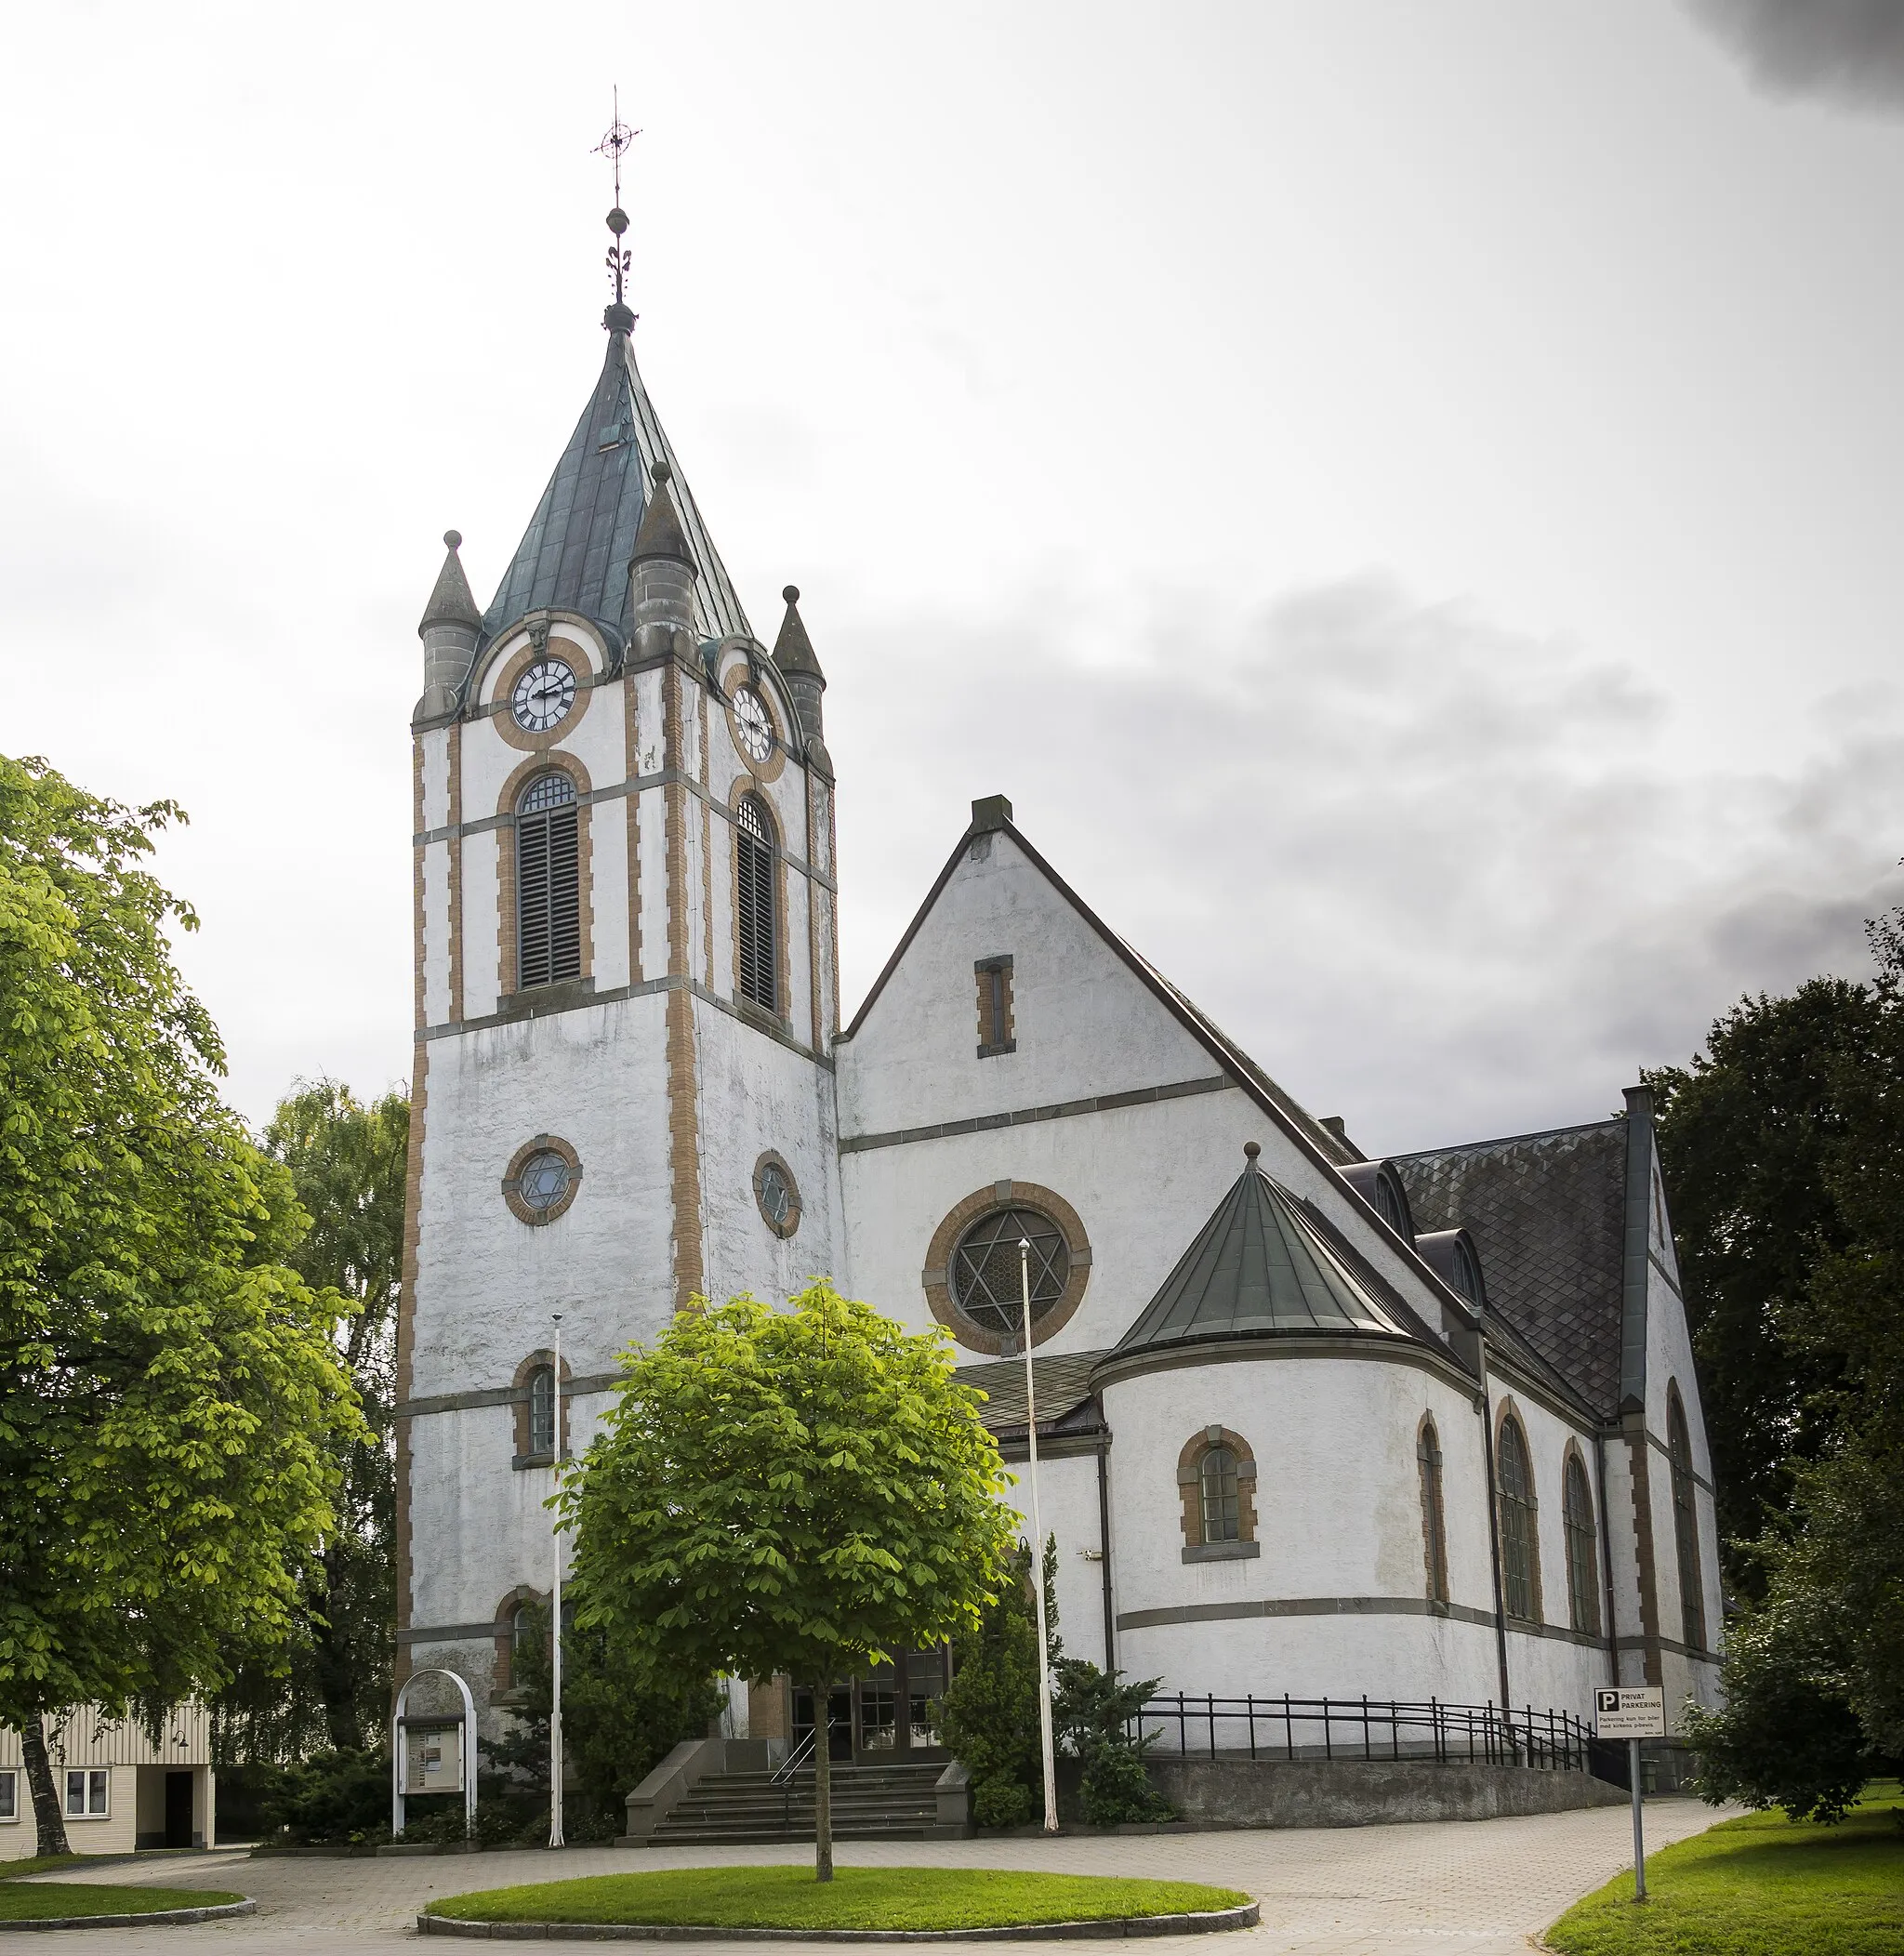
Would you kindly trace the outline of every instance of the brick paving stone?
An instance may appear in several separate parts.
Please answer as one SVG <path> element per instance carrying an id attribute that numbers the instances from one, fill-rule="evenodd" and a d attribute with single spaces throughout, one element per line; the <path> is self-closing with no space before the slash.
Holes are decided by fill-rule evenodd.
<path id="1" fill-rule="evenodd" d="M 1242 1888 L 1261 1900 L 1261 1928 L 1224 1938 L 1161 1937 L 1142 1946 L 1156 1956 L 1525 1956 L 1528 1940 L 1579 1897 L 1620 1871 L 1630 1854 L 1629 1811 L 1620 1807 L 1476 1822 L 1416 1823 L 1352 1829 L 1245 1830 L 1197 1834 L 840 1844 L 841 1865 L 986 1866 L 1197 1880 Z M 417 1858 L 251 1860 L 238 1853 L 44 1877 L 235 1889 L 258 1899 L 258 1914 L 225 1923 L 140 1931 L 71 1931 L 60 1936 L 59 1956 L 390 1956 L 394 1939 L 414 1935 L 415 1915 L 435 1895 L 642 1868 L 807 1862 L 811 1851 L 788 1845 L 634 1851 L 604 1846 Z M 1688 1800 L 1660 1800 L 1646 1810 L 1649 1848 L 1700 1831 L 1725 1815 Z M 1130 1956 L 1128 1942 L 1105 1937 L 1062 1945 L 1077 1956 Z M 761 1956 L 759 1943 L 698 1944 L 707 1956 Z M 839 1945 L 774 1944 L 780 1956 L 840 1956 Z M 22 1947 L 26 1936 L 0 1935 L 0 1950 Z"/>

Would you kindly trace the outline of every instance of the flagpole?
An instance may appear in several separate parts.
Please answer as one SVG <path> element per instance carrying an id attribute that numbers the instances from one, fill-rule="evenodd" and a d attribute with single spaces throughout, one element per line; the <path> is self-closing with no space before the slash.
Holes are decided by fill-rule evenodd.
<path id="1" fill-rule="evenodd" d="M 1022 1340 L 1025 1362 L 1028 1453 L 1028 1474 L 1033 1540 L 1032 1569 L 1038 1645 L 1038 1695 L 1044 1799 L 1044 1830 L 1055 1833 L 1058 1824 L 1049 1658 L 1050 1649 L 1044 1579 L 1044 1536 L 1039 1507 L 1037 1428 L 1033 1378 L 1028 1237 L 1021 1236 Z"/>
<path id="2" fill-rule="evenodd" d="M 550 1849 L 564 1846 L 562 1794 L 563 1763 L 562 1719 L 562 1515 L 558 1507 L 553 1533 L 552 1593 L 550 1628 L 551 1682 L 550 1746 Z M 564 1434 L 562 1400 L 561 1312 L 553 1315 L 553 1377 L 554 1427 L 552 1462 L 556 1494 L 560 1494 Z"/>

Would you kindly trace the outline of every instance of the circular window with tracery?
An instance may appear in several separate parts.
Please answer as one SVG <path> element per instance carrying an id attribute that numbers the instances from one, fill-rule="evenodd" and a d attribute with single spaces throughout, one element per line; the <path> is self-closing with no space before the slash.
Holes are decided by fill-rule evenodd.
<path id="1" fill-rule="evenodd" d="M 779 1154 L 770 1149 L 760 1157 L 753 1175 L 753 1190 L 759 1211 L 772 1233 L 784 1239 L 792 1236 L 800 1226 L 801 1207 L 799 1190 L 790 1167 Z"/>
<path id="2" fill-rule="evenodd" d="M 965 1199 L 944 1220 L 935 1233 L 922 1280 L 932 1310 L 963 1345 L 990 1354 L 1019 1348 L 1028 1278 L 1032 1343 L 1042 1343 L 1066 1323 L 1080 1302 L 1089 1274 L 1091 1252 L 1078 1213 L 1052 1191 L 1027 1184 L 1001 1182 Z"/>
<path id="3" fill-rule="evenodd" d="M 516 1218 L 530 1224 L 546 1224 L 562 1214 L 575 1198 L 581 1178 L 581 1166 L 575 1149 L 557 1136 L 537 1135 L 516 1153 L 501 1183 L 505 1200 Z"/>

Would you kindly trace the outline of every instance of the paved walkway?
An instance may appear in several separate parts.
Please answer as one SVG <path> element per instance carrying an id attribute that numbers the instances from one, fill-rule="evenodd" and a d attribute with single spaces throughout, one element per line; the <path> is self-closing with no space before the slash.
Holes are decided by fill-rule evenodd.
<path id="1" fill-rule="evenodd" d="M 843 1843 L 837 1855 L 841 1865 L 994 1866 L 1200 1880 L 1243 1888 L 1262 1900 L 1263 1925 L 1256 1931 L 1220 1937 L 1161 1937 L 1140 1948 L 1163 1956 L 1515 1956 L 1575 1899 L 1617 1873 L 1631 1855 L 1629 1809 L 1616 1807 L 1501 1820 L 1173 1835 L 893 1844 Z M 55 1950 L 41 1936 L 0 1932 L 0 1949 L 62 1956 L 390 1956 L 394 1939 L 413 1935 L 416 1913 L 434 1895 L 630 1869 L 803 1861 L 809 1855 L 788 1847 L 742 1847 L 635 1851 L 601 1847 L 445 1857 L 252 1861 L 241 1854 L 210 1855 L 139 1867 L 138 1881 L 241 1891 L 259 1900 L 258 1915 L 203 1926 L 63 1933 Z M 1646 1818 L 1649 1848 L 1700 1831 L 1723 1816 L 1689 1799 L 1650 1803 Z M 1130 1943 L 1109 1939 L 1038 1946 L 1089 1956 L 1130 1956 Z M 45 1878 L 126 1882 L 135 1871 L 126 1865 Z M 761 1944 L 697 1944 L 707 1956 L 760 1956 Z M 781 1943 L 781 1956 L 840 1956 L 840 1945 Z M 431 1939 L 431 1950 L 478 1947 Z"/>

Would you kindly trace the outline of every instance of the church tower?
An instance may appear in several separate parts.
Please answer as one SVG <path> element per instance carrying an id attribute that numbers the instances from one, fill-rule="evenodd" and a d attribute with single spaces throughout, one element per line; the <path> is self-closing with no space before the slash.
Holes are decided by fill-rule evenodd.
<path id="1" fill-rule="evenodd" d="M 773 653 L 757 640 L 634 361 L 618 207 L 609 215 L 616 284 L 602 368 L 492 600 L 478 610 L 452 533 L 421 623 L 424 690 L 413 715 L 416 1040 L 405 1267 L 398 1344 L 399 1675 L 432 1663 L 461 1672 L 482 1705 L 508 1693 L 513 1613 L 549 1584 L 552 1462 L 585 1447 L 627 1344 L 648 1341 L 695 1295 L 782 1297 L 839 1263 L 841 1236 L 831 1054 L 839 1011 L 832 766 L 822 739 L 823 676 L 791 588 Z M 562 1314 L 562 1377 L 550 1366 L 552 1315 Z"/>

